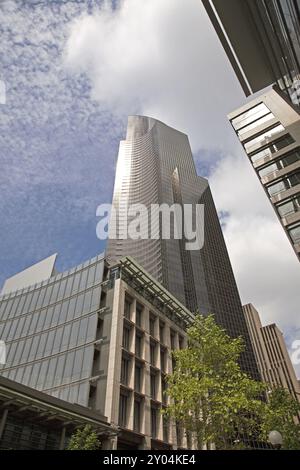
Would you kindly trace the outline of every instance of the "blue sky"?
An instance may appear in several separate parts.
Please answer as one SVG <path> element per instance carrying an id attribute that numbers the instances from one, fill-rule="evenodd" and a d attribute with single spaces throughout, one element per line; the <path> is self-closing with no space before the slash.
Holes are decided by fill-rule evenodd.
<path id="1" fill-rule="evenodd" d="M 152 116 L 188 134 L 200 175 L 208 176 L 217 207 L 222 217 L 222 226 L 243 303 L 252 302 L 260 312 L 263 323 L 276 322 L 283 331 L 289 345 L 300 336 L 299 295 L 300 265 L 226 117 L 228 113 L 242 105 L 246 99 L 215 33 L 199 0 L 121 0 L 117 1 L 83 0 L 1 0 L 0 5 L 1 22 L 0 79 L 5 82 L 7 93 L 5 106 L 0 104 L 0 180 L 1 188 L 0 209 L 1 231 L 0 260 L 0 285 L 8 277 L 54 252 L 58 252 L 57 269 L 63 271 L 103 251 L 103 245 L 96 237 L 96 209 L 99 203 L 111 201 L 115 164 L 120 139 L 124 137 L 127 115 L 139 113 Z"/>
<path id="2" fill-rule="evenodd" d="M 1 235 L 0 261 L 1 265 L 0 284 L 9 276 L 53 252 L 59 252 L 57 268 L 63 270 L 91 257 L 103 250 L 103 245 L 96 237 L 95 228 L 96 224 L 95 211 L 98 204 L 111 198 L 115 162 L 119 140 L 122 136 L 125 121 L 117 118 L 90 97 L 90 82 L 85 74 L 69 74 L 62 65 L 62 53 L 67 35 L 67 27 L 74 18 L 85 12 L 92 13 L 99 8 L 100 1 L 80 2 L 19 2 L 0 5 L 2 19 L 0 26 L 1 41 L 0 64 L 0 78 L 6 83 L 6 104 L 0 107 L 1 197 L 0 201 Z"/>

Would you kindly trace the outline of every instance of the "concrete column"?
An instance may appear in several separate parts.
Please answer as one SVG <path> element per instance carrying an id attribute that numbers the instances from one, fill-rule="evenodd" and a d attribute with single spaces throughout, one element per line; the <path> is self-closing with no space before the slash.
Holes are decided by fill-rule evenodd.
<path id="1" fill-rule="evenodd" d="M 106 439 L 102 442 L 102 450 L 116 450 L 117 448 L 117 436 L 113 436 Z"/>
<path id="2" fill-rule="evenodd" d="M 4 409 L 1 419 L 0 424 L 0 438 L 1 440 L 5 427 L 8 413 L 8 409 Z"/>

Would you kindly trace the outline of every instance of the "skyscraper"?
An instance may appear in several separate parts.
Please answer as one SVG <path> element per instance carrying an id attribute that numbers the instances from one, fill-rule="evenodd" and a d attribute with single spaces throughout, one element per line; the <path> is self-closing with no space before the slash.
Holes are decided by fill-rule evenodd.
<path id="1" fill-rule="evenodd" d="M 258 366 L 263 380 L 271 386 L 286 388 L 289 392 L 296 400 L 300 401 L 300 389 L 292 363 L 288 353 L 282 333 L 275 324 L 270 324 L 263 327 L 260 319 L 259 314 L 252 304 L 243 305 L 243 309 Z"/>
<path id="2" fill-rule="evenodd" d="M 229 114 L 229 119 L 244 148 L 249 160 L 255 171 L 289 239 L 299 260 L 300 258 L 300 116 L 290 104 L 279 94 L 275 90 L 271 90 Z"/>
<path id="3" fill-rule="evenodd" d="M 162 228 L 160 223 L 157 227 L 157 239 L 143 239 L 137 240 L 116 238 L 108 241 L 107 255 L 111 260 L 116 261 L 123 256 L 131 256 L 193 312 L 198 311 L 204 314 L 213 313 L 217 322 L 233 337 L 243 335 L 246 345 L 246 350 L 242 360 L 245 370 L 249 371 L 254 377 L 258 376 L 237 288 L 218 217 L 207 179 L 198 176 L 187 136 L 157 120 L 143 116 L 131 116 L 128 120 L 126 140 L 120 142 L 113 199 L 114 206 L 120 217 L 117 221 L 117 235 L 121 232 L 123 224 L 127 223 L 123 214 L 131 204 L 143 203 L 149 209 L 152 204 L 166 204 L 171 207 L 174 203 L 182 205 L 191 204 L 194 208 L 196 204 L 204 204 L 204 245 L 202 249 L 189 251 L 185 248 L 184 240 L 173 239 L 162 239 Z"/>
<path id="4" fill-rule="evenodd" d="M 275 83 L 289 101 L 295 105 L 300 107 L 300 9 L 299 0 L 201 0 L 209 16 L 240 83 L 247 96 Z"/>

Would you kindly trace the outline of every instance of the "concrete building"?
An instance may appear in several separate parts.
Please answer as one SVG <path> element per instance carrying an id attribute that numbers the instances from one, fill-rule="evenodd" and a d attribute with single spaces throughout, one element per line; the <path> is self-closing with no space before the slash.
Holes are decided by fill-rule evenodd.
<path id="1" fill-rule="evenodd" d="M 247 345 L 241 361 L 243 368 L 257 379 L 258 375 L 242 310 L 240 299 L 218 216 L 207 179 L 197 175 L 192 153 L 187 135 L 180 132 L 153 118 L 142 116 L 131 116 L 128 120 L 126 140 L 121 141 L 118 158 L 113 199 L 113 203 L 117 213 L 116 228 L 117 238 L 108 240 L 107 254 L 110 260 L 116 261 L 124 256 L 130 255 L 151 275 L 192 312 L 198 311 L 204 314 L 213 313 L 218 324 L 222 326 L 232 337 L 243 336 Z M 143 203 L 150 213 L 152 204 L 171 206 L 178 203 L 182 208 L 187 203 L 195 210 L 196 204 L 204 204 L 204 246 L 200 249 L 190 251 L 185 248 L 186 239 L 163 238 L 162 233 L 163 229 L 161 221 L 155 227 L 156 238 L 141 239 L 121 238 L 120 233 L 129 221 L 123 216 L 129 206 Z"/>
<path id="2" fill-rule="evenodd" d="M 83 415 L 92 416 L 89 409 L 95 411 L 95 418 L 100 416 L 115 429 L 119 428 L 118 436 L 107 436 L 105 447 L 124 449 L 149 448 L 164 449 L 190 446 L 180 429 L 174 423 L 163 419 L 159 409 L 167 405 L 165 374 L 172 370 L 171 349 L 184 347 L 186 343 L 186 327 L 192 322 L 193 314 L 160 284 L 130 258 L 125 258 L 112 265 L 101 255 L 66 272 L 44 278 L 46 261 L 41 263 L 43 280 L 33 285 L 25 285 L 33 266 L 15 278 L 19 290 L 7 292 L 0 297 L 0 338 L 5 341 L 7 350 L 6 364 L 0 366 L 0 374 L 10 387 L 19 389 L 15 382 L 26 387 L 19 390 L 25 395 L 32 395 L 51 404 L 52 397 L 58 399 L 57 406 L 63 407 L 63 401 L 76 405 Z M 24 397 L 23 411 L 28 407 Z M 32 388 L 44 393 L 36 395 Z M 13 281 L 6 283 L 13 290 Z M 51 395 L 47 400 L 45 394 Z M 13 404 L 9 397 L 7 402 Z"/>
<path id="3" fill-rule="evenodd" d="M 300 115 L 275 90 L 271 90 L 231 113 L 228 117 L 263 187 L 268 198 L 273 206 L 278 217 L 289 239 L 299 260 L 300 257 L 300 124 Z"/>
<path id="4" fill-rule="evenodd" d="M 254 351 L 258 367 L 264 382 L 269 383 L 271 387 L 276 386 L 286 388 L 294 398 L 300 401 L 300 389 L 299 385 L 282 333 L 275 324 L 262 326 L 259 314 L 252 304 L 243 305 L 243 309 Z"/>
<path id="5" fill-rule="evenodd" d="M 300 103 L 300 6 L 298 0 L 201 0 L 204 6 L 244 91 L 247 96 L 275 83 L 289 101 L 298 107 Z"/>

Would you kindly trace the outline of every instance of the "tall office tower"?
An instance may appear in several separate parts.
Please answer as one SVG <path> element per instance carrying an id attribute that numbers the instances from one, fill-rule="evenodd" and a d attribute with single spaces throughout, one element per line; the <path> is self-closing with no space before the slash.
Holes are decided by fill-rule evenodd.
<path id="1" fill-rule="evenodd" d="M 240 83 L 247 96 L 275 83 L 293 105 L 300 106 L 300 9 L 299 0 L 201 0 L 209 16 Z"/>
<path id="2" fill-rule="evenodd" d="M 291 360 L 288 353 L 282 333 L 275 324 L 262 326 L 259 314 L 252 304 L 243 305 L 243 309 L 256 358 L 257 364 L 264 382 L 268 383 L 272 386 L 285 387 L 294 398 L 300 401 L 300 389 Z"/>
<path id="3" fill-rule="evenodd" d="M 228 115 L 230 121 L 243 146 L 252 165 L 291 243 L 298 258 L 300 259 L 300 115 L 275 90 L 271 90 Z"/>
<path id="4" fill-rule="evenodd" d="M 197 175 L 189 142 L 186 135 L 152 118 L 141 116 L 133 116 L 128 118 L 128 124 L 126 140 L 121 140 L 117 166 L 113 201 L 116 211 L 120 216 L 116 223 L 118 235 L 127 222 L 124 218 L 124 213 L 131 204 L 143 203 L 148 209 L 153 204 L 166 204 L 171 207 L 174 203 L 183 204 L 204 204 L 204 245 L 202 249 L 187 251 L 184 240 L 170 239 L 162 239 L 162 228 L 160 223 L 156 228 L 157 239 L 110 239 L 108 243 L 107 256 L 115 261 L 123 256 L 130 255 L 194 313 L 197 309 L 203 314 L 214 313 L 216 321 L 233 337 L 241 335 L 245 338 L 246 350 L 242 360 L 244 368 L 255 377 L 258 376 L 237 288 L 218 217 L 207 180 Z"/>

